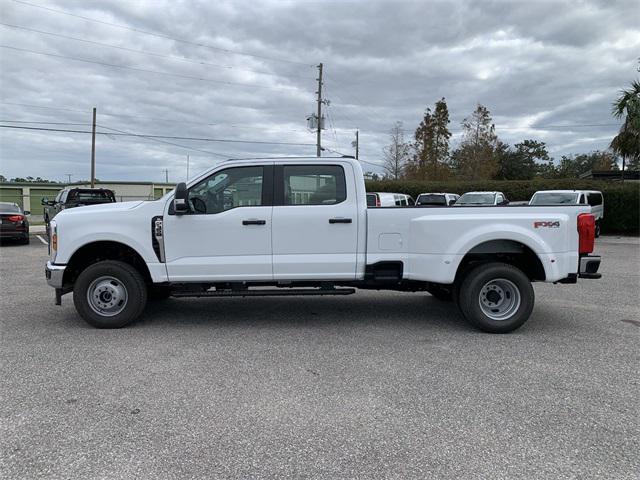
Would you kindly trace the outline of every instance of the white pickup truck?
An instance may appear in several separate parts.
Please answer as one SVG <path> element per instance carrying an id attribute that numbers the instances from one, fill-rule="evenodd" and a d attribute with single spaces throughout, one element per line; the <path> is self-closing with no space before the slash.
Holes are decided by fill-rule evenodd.
<path id="1" fill-rule="evenodd" d="M 526 321 L 533 310 L 534 294 L 531 282 L 575 283 L 578 278 L 599 278 L 600 257 L 589 255 L 594 249 L 594 219 L 587 206 L 545 206 L 430 208 L 368 208 L 361 164 L 350 158 L 286 158 L 225 161 L 156 201 L 139 201 L 99 205 L 63 211 L 51 221 L 50 257 L 46 267 L 46 279 L 55 288 L 57 305 L 63 295 L 72 291 L 76 311 L 89 323 L 100 328 L 118 328 L 130 323 L 143 312 L 147 300 L 173 297 L 212 297 L 274 295 L 346 295 L 364 289 L 428 292 L 439 298 L 455 301 L 466 320 L 483 331 L 502 333 L 514 330 Z"/>

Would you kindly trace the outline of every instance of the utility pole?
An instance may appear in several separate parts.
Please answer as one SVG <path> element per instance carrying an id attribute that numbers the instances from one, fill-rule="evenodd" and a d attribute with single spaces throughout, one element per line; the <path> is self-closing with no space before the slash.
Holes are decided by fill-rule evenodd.
<path id="1" fill-rule="evenodd" d="M 162 170 L 165 174 L 165 183 L 168 183 L 168 169 L 164 169 Z"/>
<path id="2" fill-rule="evenodd" d="M 186 176 L 187 182 L 189 179 L 189 168 L 190 158 L 188 153 L 187 155 L 187 172 L 186 170 L 187 174 Z"/>
<path id="3" fill-rule="evenodd" d="M 93 107 L 92 133 L 91 161 L 91 188 L 95 188 L 95 146 L 96 124 L 96 107 Z"/>
<path id="4" fill-rule="evenodd" d="M 317 157 L 321 157 L 321 143 L 322 111 L 322 89 L 323 81 L 322 83 L 323 71 L 323 63 L 319 63 L 318 68 L 319 73 L 318 78 L 317 104 Z"/>
<path id="5" fill-rule="evenodd" d="M 73 174 L 67 173 L 68 174 L 63 174 L 68 177 L 68 183 L 71 183 L 71 178 Z"/>
<path id="6" fill-rule="evenodd" d="M 359 159 L 359 130 L 356 130 L 355 150 L 355 158 L 358 159 Z"/>

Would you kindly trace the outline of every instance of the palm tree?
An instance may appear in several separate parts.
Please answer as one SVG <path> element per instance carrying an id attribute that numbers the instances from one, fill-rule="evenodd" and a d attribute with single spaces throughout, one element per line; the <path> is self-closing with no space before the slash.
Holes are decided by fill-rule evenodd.
<path id="1" fill-rule="evenodd" d="M 613 105 L 612 113 L 616 118 L 624 120 L 619 132 L 613 139 L 610 146 L 614 152 L 622 156 L 623 161 L 622 178 L 624 179 L 625 162 L 629 158 L 636 169 L 640 160 L 640 81 L 636 80 L 631 83 L 631 88 L 627 90 L 622 90 L 618 98 Z"/>

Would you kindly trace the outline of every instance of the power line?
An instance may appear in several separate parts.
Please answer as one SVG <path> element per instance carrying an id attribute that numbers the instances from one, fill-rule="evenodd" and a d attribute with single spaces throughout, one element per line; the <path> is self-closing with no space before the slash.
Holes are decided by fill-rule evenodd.
<path id="1" fill-rule="evenodd" d="M 159 71 L 103 62 L 56 54 L 25 49 L 7 45 L 0 45 L 1 48 L 39 55 L 65 59 L 115 68 L 126 69 L 141 72 L 174 77 L 201 81 L 236 86 L 266 89 L 291 89 L 294 87 L 284 86 L 271 86 L 239 83 L 193 76 L 168 72 Z"/>
<path id="2" fill-rule="evenodd" d="M 125 47 L 116 45 L 99 42 L 61 34 L 34 29 L 18 25 L 14 25 L 0 22 L 0 25 L 11 28 L 23 30 L 40 34 L 48 35 L 75 41 L 131 52 L 151 56 L 187 62 L 189 63 L 232 70 L 244 71 L 254 73 L 282 77 L 295 77 L 310 80 L 313 78 L 308 76 L 287 74 L 288 75 L 281 75 L 276 73 L 235 67 L 233 66 L 216 64 L 197 60 L 192 60 L 185 57 L 172 55 L 168 55 Z"/>
<path id="3" fill-rule="evenodd" d="M 272 130 L 272 127 L 267 127 L 256 125 L 247 125 L 220 123 L 214 123 L 199 121 L 200 122 L 185 120 L 181 118 L 164 118 L 134 115 L 103 112 L 100 115 L 105 116 L 129 118 L 135 118 L 149 120 L 157 122 L 164 122 L 199 125 L 206 126 L 221 126 L 233 128 L 256 129 L 263 129 Z M 0 101 L 0 104 L 33 108 L 61 111 L 67 111 L 86 115 L 87 110 L 65 108 L 9 102 Z M 309 129 L 287 129 L 281 131 L 292 132 L 300 132 L 309 133 Z M 8 121 L 6 122 L 15 123 Z"/>
<path id="4" fill-rule="evenodd" d="M 148 139 L 156 142 L 175 146 L 189 150 L 197 151 L 203 153 L 210 154 L 218 157 L 225 158 L 229 158 L 229 155 L 211 151 L 199 149 L 192 147 L 183 145 L 168 141 L 155 138 L 150 138 Z M 100 128 L 105 128 L 122 134 L 135 135 L 128 132 L 116 129 L 104 125 L 100 125 L 99 124 Z"/>
<path id="5" fill-rule="evenodd" d="M 332 153 L 334 153 L 340 155 L 344 157 L 355 158 L 353 155 L 349 154 L 345 154 L 336 150 L 327 148 L 325 147 L 324 149 Z M 384 165 L 376 163 L 367 161 L 361 159 L 357 159 L 359 162 L 371 165 L 374 166 L 381 167 Z"/>
<path id="6" fill-rule="evenodd" d="M 96 134 L 118 136 L 137 137 L 153 139 L 161 139 L 184 140 L 192 141 L 213 142 L 228 143 L 251 144 L 276 145 L 299 146 L 314 146 L 317 144 L 309 143 L 286 142 L 270 141 L 246 140 L 223 139 L 200 137 L 192 137 L 144 134 L 136 134 L 124 132 L 122 133 L 96 132 Z M 34 127 L 11 125 L 0 125 L 0 128 L 21 129 L 26 130 L 47 131 L 73 133 L 91 133 L 91 131 L 68 129 L 61 129 L 38 127 Z"/>
<path id="7" fill-rule="evenodd" d="M 55 125 L 78 126 L 87 126 L 91 124 L 85 122 L 83 123 L 58 122 L 31 121 L 24 121 L 4 120 L 0 120 L 0 123 L 4 123 L 25 124 L 38 124 Z"/>
<path id="8" fill-rule="evenodd" d="M 302 62 L 270 56 L 253 54 L 240 51 L 235 51 L 230 49 L 226 49 L 185 39 L 173 37 L 169 35 L 153 32 L 101 20 L 80 15 L 35 4 L 21 0 L 12 0 L 16 3 L 33 7 L 60 14 L 82 19 L 88 21 L 106 25 L 148 35 L 171 40 L 173 41 L 211 49 L 229 54 L 248 56 L 265 60 L 276 61 L 285 63 L 301 65 L 309 67 L 314 67 L 316 66 Z"/>

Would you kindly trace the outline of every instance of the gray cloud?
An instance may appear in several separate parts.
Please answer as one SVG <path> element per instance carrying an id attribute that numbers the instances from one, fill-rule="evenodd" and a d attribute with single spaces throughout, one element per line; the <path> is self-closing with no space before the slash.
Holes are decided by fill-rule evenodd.
<path id="1" fill-rule="evenodd" d="M 1 121 L 80 123 L 59 128 L 89 129 L 91 106 L 98 106 L 98 125 L 119 130 L 149 134 L 304 143 L 315 143 L 314 133 L 306 130 L 305 117 L 314 110 L 315 63 L 325 63 L 329 121 L 323 139 L 326 147 L 349 154 L 355 128 L 360 128 L 363 159 L 379 164 L 388 129 L 397 120 L 403 121 L 409 137 L 427 107 L 443 96 L 448 100 L 454 133 L 478 101 L 490 107 L 500 137 L 511 144 L 531 137 L 545 141 L 555 156 L 605 148 L 617 130 L 609 108 L 618 91 L 634 79 L 640 48 L 640 17 L 634 1 L 530 2 L 360 2 L 226 2 L 157 0 L 153 2 L 75 2 L 32 0 L 36 4 L 159 34 L 154 36 L 56 13 L 9 0 L 1 0 L 2 22 L 121 47 L 113 48 L 0 26 L 1 45 L 135 68 L 130 70 L 0 48 Z M 314 154 L 315 147 L 173 141 L 193 150 L 146 139 L 100 136 L 97 144 L 98 178 L 161 180 L 167 167 L 173 180 L 184 178 L 187 153 L 191 156 L 192 171 L 206 168 L 220 159 L 203 151 L 232 156 Z M 88 177 L 89 135 L 0 130 L 0 173 L 8 177 L 32 175 L 60 179 L 70 172 L 78 179 Z M 607 124 L 607 126 L 558 128 L 552 126 Z M 218 49 L 252 53 L 255 57 L 226 53 Z M 125 49 L 141 50 L 159 55 L 140 54 Z M 23 107 L 10 102 L 50 108 Z M 179 43 L 162 35 L 187 40 Z M 173 76 L 141 71 L 170 72 Z"/>

